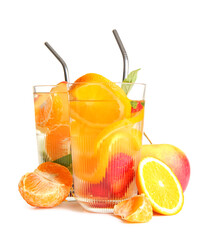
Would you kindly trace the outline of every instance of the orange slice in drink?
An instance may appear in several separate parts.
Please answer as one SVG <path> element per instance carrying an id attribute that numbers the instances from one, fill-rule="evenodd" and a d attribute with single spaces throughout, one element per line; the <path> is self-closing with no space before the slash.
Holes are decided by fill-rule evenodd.
<path id="1" fill-rule="evenodd" d="M 169 215 L 173 215 L 179 212 L 182 208 L 184 202 L 184 198 L 182 188 L 177 178 L 170 168 L 166 164 L 159 160 L 155 158 L 151 157 L 146 157 L 141 160 L 138 166 L 137 173 L 136 181 L 138 189 L 140 193 L 144 193 L 150 201 L 152 205 L 154 211 L 161 214 Z"/>
<path id="2" fill-rule="evenodd" d="M 128 221 L 129 222 L 135 222 L 137 223 L 142 222 L 147 222 L 151 219 L 153 215 L 153 211 L 152 206 L 150 202 L 145 196 L 146 195 L 142 194 L 133 197 L 127 200 L 125 200 L 121 202 L 114 206 L 114 215 L 118 215 L 119 216 L 124 220 Z"/>
<path id="3" fill-rule="evenodd" d="M 131 113 L 131 105 L 129 100 L 123 90 L 118 86 L 114 83 L 100 75 L 92 73 L 83 76 L 74 82 L 70 89 L 70 115 L 72 119 L 76 120 L 95 128 L 103 128 L 112 123 L 126 118 L 130 117 Z"/>
<path id="4" fill-rule="evenodd" d="M 40 165 L 34 172 L 25 174 L 21 179 L 18 186 L 19 187 L 19 191 L 21 195 L 26 202 L 32 206 L 41 207 L 53 207 L 59 205 L 69 195 L 70 189 L 72 185 L 73 179 L 71 174 L 67 168 L 58 164 L 50 162 L 45 162 Z"/>
<path id="5" fill-rule="evenodd" d="M 48 130 L 46 134 L 46 144 L 45 142 L 46 151 L 51 161 L 54 161 L 60 158 L 69 154 L 70 154 L 70 128 L 69 124 L 59 124 L 61 125 L 57 125 L 53 128 Z"/>
<path id="6" fill-rule="evenodd" d="M 81 179 L 90 183 L 100 183 L 105 176 L 109 160 L 114 155 L 118 153 L 126 154 L 134 158 L 132 159 L 139 158 L 139 154 L 135 154 L 139 152 L 141 145 L 141 133 L 139 130 L 132 128 L 134 124 L 143 119 L 143 114 L 132 118 L 122 120 L 114 123 L 110 125 L 97 135 L 82 138 L 82 137 L 75 139 L 72 138 L 73 144 L 72 143 L 73 154 L 74 152 L 73 158 L 75 162 L 74 167 L 74 172 L 75 176 Z M 83 150 L 84 154 L 80 154 Z"/>

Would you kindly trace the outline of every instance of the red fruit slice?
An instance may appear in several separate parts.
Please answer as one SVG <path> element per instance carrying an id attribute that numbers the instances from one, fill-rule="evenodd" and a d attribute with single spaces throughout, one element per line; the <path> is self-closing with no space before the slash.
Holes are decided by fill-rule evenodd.
<path id="1" fill-rule="evenodd" d="M 131 101 L 131 113 L 135 113 L 141 111 L 142 110 L 144 105 L 144 101 Z"/>
<path id="2" fill-rule="evenodd" d="M 113 156 L 112 157 L 110 162 L 109 163 L 107 171 L 107 182 L 109 186 L 111 194 L 115 197 L 120 197 L 124 196 L 125 192 L 126 192 L 129 185 L 132 181 L 135 175 L 134 166 L 134 162 L 132 157 L 126 154 L 122 153 L 118 153 Z"/>
<path id="3" fill-rule="evenodd" d="M 116 153 L 110 160 L 107 168 L 105 177 L 101 183 L 97 184 L 91 184 L 90 188 L 90 192 L 94 197 L 115 198 L 120 198 L 124 196 L 127 190 L 129 185 L 133 180 L 135 175 L 134 166 L 134 162 L 131 156 L 128 155 L 123 153 Z"/>

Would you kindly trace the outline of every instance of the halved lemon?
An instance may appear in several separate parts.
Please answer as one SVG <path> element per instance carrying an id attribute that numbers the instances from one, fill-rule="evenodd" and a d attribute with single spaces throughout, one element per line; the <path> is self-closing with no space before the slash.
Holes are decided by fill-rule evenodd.
<path id="1" fill-rule="evenodd" d="M 144 193 L 151 203 L 154 211 L 161 214 L 168 215 L 173 215 L 178 213 L 182 209 L 184 201 L 184 197 L 181 185 L 177 178 L 170 168 L 166 164 L 159 160 L 155 158 L 151 157 L 146 157 L 141 160 L 138 166 L 136 177 L 136 181 L 139 193 Z"/>
<path id="2" fill-rule="evenodd" d="M 112 123 L 129 117 L 131 116 L 131 106 L 130 102 L 125 93 L 121 88 L 114 83 L 102 76 L 98 74 L 91 73 L 83 76 L 77 80 L 75 82 L 69 89 L 70 97 L 70 117 L 75 120 L 86 124 L 89 126 L 97 128 L 103 128 Z"/>

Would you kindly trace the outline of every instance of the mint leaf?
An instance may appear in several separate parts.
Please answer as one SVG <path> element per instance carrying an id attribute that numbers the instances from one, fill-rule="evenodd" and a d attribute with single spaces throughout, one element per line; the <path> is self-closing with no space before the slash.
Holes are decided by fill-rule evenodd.
<path id="1" fill-rule="evenodd" d="M 141 104 L 144 108 L 145 104 L 145 101 L 140 101 Z"/>
<path id="2" fill-rule="evenodd" d="M 136 101 L 130 101 L 131 105 L 132 108 L 135 109 L 136 109 L 136 108 L 138 104 L 138 102 Z"/>
<path id="3" fill-rule="evenodd" d="M 66 167 L 69 167 L 71 165 L 72 161 L 72 159 L 71 154 L 69 154 L 67 155 L 62 157 L 58 159 L 57 159 L 54 161 L 52 162 L 60 164 Z"/>
<path id="4" fill-rule="evenodd" d="M 124 79 L 123 83 L 126 83 L 124 84 L 122 84 L 122 88 L 126 94 L 127 95 L 132 88 L 133 86 L 133 84 L 126 84 L 127 83 L 135 83 L 135 82 L 137 78 L 137 74 L 138 72 L 141 68 L 138 69 L 133 71 L 129 73 L 126 79 Z"/>
<path id="5" fill-rule="evenodd" d="M 55 160 L 56 161 L 51 161 L 46 152 L 43 152 L 42 155 L 42 162 L 46 162 L 50 161 L 56 163 L 57 163 L 64 166 L 68 168 L 71 173 L 73 172 L 72 169 L 72 159 L 71 154 L 69 154 L 60 158 Z"/>

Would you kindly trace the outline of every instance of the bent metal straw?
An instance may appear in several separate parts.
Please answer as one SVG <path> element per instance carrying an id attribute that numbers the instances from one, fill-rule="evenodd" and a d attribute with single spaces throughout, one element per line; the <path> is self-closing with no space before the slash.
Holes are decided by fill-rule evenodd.
<path id="1" fill-rule="evenodd" d="M 58 60 L 61 64 L 63 68 L 65 80 L 66 82 L 70 82 L 69 77 L 68 67 L 67 66 L 65 62 L 60 56 L 51 46 L 48 42 L 45 42 L 46 47 L 49 49 Z"/>
<path id="2" fill-rule="evenodd" d="M 114 29 L 113 32 L 114 35 L 119 47 L 122 54 L 123 60 L 123 65 L 124 63 L 123 70 L 123 80 L 124 82 L 125 77 L 126 79 L 129 72 L 129 62 L 127 53 L 124 46 L 116 29 Z M 151 140 L 149 138 L 146 134 L 145 132 L 143 133 L 144 135 L 150 143 L 151 144 L 152 144 Z"/>

